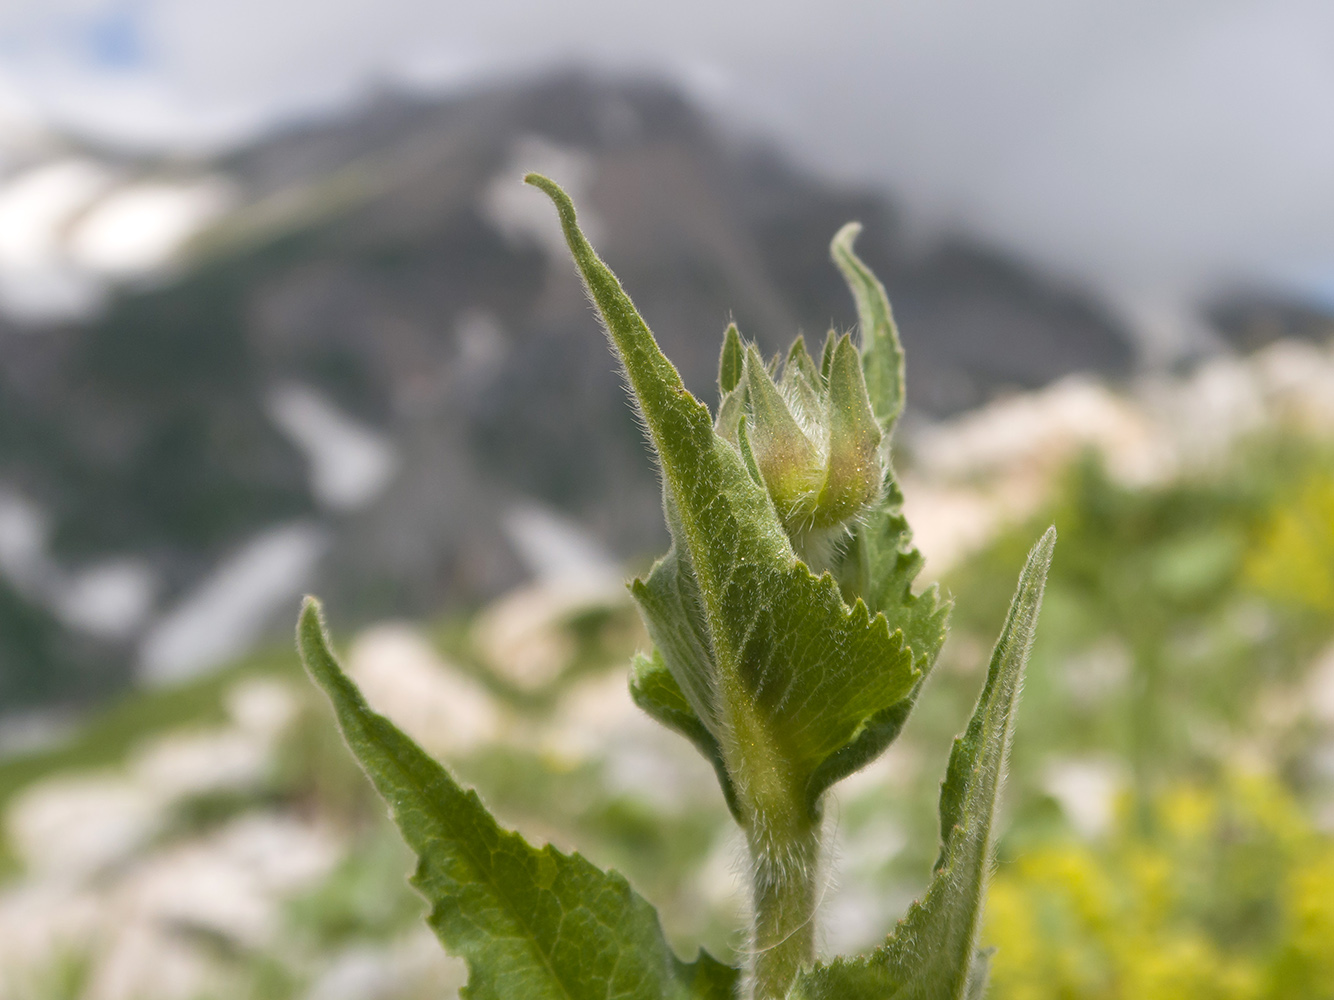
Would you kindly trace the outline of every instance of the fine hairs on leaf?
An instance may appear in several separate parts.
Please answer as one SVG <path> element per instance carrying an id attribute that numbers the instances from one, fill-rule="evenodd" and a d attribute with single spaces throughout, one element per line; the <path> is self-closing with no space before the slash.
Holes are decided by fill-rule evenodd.
<path id="1" fill-rule="evenodd" d="M 859 336 L 828 334 L 817 362 L 799 337 L 781 363 L 768 363 L 733 324 L 724 332 L 715 412 L 690 394 L 621 286 L 584 237 L 568 196 L 545 176 L 525 178 L 552 199 L 577 268 L 625 375 L 661 471 L 670 550 L 629 587 L 654 646 L 630 664 L 630 696 L 649 716 L 688 739 L 712 766 L 729 811 L 744 835 L 750 862 L 750 924 L 743 968 L 730 968 L 703 952 L 687 964 L 666 944 L 655 912 L 618 873 L 600 871 L 579 855 L 535 847 L 497 824 L 480 800 L 387 720 L 371 711 L 333 656 L 317 603 L 308 598 L 298 629 L 298 645 L 311 677 L 328 695 L 345 738 L 420 861 L 412 881 L 431 906 L 429 922 L 446 948 L 469 964 L 468 998 L 640 998 L 864 1000 L 979 1000 L 985 993 L 989 955 L 976 944 L 994 842 L 993 826 L 1021 683 L 1056 537 L 1050 528 L 1030 553 L 973 716 L 951 752 L 940 798 L 941 848 L 927 893 L 871 954 L 817 960 L 824 793 L 881 754 L 901 731 L 943 644 L 949 607 L 935 587 L 914 591 L 923 559 L 913 546 L 891 460 L 891 435 L 905 403 L 903 353 L 884 287 L 852 250 L 859 227 L 851 222 L 835 235 L 830 251 L 856 302 Z"/>

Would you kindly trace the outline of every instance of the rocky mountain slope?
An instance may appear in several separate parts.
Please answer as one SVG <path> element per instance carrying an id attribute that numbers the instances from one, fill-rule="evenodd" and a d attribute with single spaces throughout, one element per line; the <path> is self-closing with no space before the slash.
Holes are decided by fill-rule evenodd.
<path id="1" fill-rule="evenodd" d="M 553 559 L 601 558 L 580 533 L 617 558 L 644 559 L 662 542 L 656 481 L 611 362 L 542 199 L 518 181 L 528 168 L 552 173 L 574 193 L 589 229 L 694 391 L 710 399 L 719 336 L 728 319 L 773 352 L 800 329 L 815 337 L 853 325 L 853 307 L 826 255 L 829 237 L 849 218 L 866 225 L 858 250 L 887 281 L 902 328 L 910 365 L 910 403 L 921 416 L 952 414 L 1010 388 L 1034 388 L 1071 372 L 1127 373 L 1134 362 L 1130 339 L 1091 294 L 1061 286 L 999 252 L 958 236 L 924 246 L 905 237 L 891 204 L 874 191 L 837 189 L 788 165 L 776 151 L 732 142 L 677 93 L 658 85 L 567 76 L 442 99 L 384 95 L 339 118 L 286 129 L 208 163 L 142 162 L 70 145 L 60 155 L 67 175 L 108 177 L 52 215 L 52 242 L 70 274 L 101 275 L 81 315 L 42 316 L 12 308 L 0 330 L 0 716 L 95 696 L 131 679 L 173 680 L 223 662 L 293 609 L 301 588 L 317 588 L 344 620 L 473 605 Z M 147 252 L 144 234 L 168 230 L 187 242 L 171 254 Z M 170 204 L 192 206 L 194 226 L 163 216 Z M 212 192 L 207 213 L 180 192 Z"/>

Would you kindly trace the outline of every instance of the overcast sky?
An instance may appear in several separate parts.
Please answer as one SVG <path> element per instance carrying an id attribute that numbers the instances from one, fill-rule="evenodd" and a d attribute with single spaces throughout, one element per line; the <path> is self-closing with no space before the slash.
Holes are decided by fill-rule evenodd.
<path id="1" fill-rule="evenodd" d="M 1317 0 L 827 0 L 821 3 L 690 0 L 648 4 L 619 0 L 472 0 L 0 0 L 0 127 L 18 131 L 24 118 L 53 119 L 138 143 L 207 145 L 232 141 L 277 118 L 335 107 L 385 78 L 444 89 L 488 76 L 574 62 L 670 75 L 711 105 L 836 176 L 886 184 L 926 231 L 939 226 L 977 230 L 1050 266 L 1119 288 L 1166 294 L 1248 274 L 1334 292 L 1334 1 Z"/>

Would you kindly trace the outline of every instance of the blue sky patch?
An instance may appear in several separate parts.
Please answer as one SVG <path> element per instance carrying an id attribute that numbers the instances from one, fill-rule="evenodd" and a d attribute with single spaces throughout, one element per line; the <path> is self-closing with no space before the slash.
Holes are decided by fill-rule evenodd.
<path id="1" fill-rule="evenodd" d="M 111 4 L 82 25 L 80 49 L 95 68 L 110 71 L 141 70 L 149 61 L 149 52 L 144 35 L 144 4 L 136 0 Z"/>

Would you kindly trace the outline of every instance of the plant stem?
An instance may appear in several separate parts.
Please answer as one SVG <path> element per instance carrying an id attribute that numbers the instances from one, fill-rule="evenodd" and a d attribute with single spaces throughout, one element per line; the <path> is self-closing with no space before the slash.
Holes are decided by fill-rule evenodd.
<path id="1" fill-rule="evenodd" d="M 734 694 L 728 699 L 731 727 L 725 752 L 741 801 L 752 875 L 752 930 L 750 942 L 750 967 L 744 996 L 749 1000 L 784 1000 L 800 968 L 814 961 L 815 921 L 820 875 L 820 819 L 809 807 L 791 767 L 761 709 L 748 698 Z"/>
<path id="2" fill-rule="evenodd" d="M 788 828 L 779 836 L 749 837 L 753 871 L 751 966 L 748 993 L 751 1000 L 781 1000 L 786 996 L 800 968 L 814 961 L 815 912 L 818 901 L 820 837 L 819 822 L 802 821 L 799 829 Z"/>

